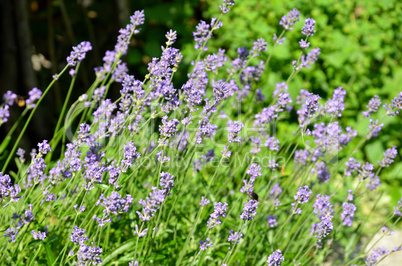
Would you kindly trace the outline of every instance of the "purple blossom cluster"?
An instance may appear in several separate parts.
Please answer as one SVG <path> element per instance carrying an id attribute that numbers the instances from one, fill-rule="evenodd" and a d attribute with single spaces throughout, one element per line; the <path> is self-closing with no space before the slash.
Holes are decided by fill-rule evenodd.
<path id="1" fill-rule="evenodd" d="M 193 32 L 193 36 L 196 43 L 194 47 L 196 49 L 201 49 L 205 51 L 207 51 L 208 50 L 207 45 L 208 41 L 212 36 L 212 31 L 219 29 L 222 25 L 222 22 L 217 20 L 216 18 L 213 18 L 210 24 L 207 24 L 205 21 L 201 20 L 201 21 L 196 27 L 197 32 Z"/>
<path id="2" fill-rule="evenodd" d="M 230 230 L 229 233 L 230 234 L 228 238 L 228 242 L 232 242 L 238 244 L 240 240 L 243 236 L 243 234 L 239 232 L 235 232 L 232 230 Z"/>
<path id="3" fill-rule="evenodd" d="M 228 204 L 225 202 L 223 203 L 219 202 L 215 204 L 214 208 L 214 212 L 210 214 L 210 217 L 207 223 L 207 226 L 212 229 L 213 228 L 217 225 L 221 224 L 221 218 L 224 217 L 222 218 L 226 217 L 226 213 Z"/>
<path id="4" fill-rule="evenodd" d="M 259 202 L 256 200 L 252 200 L 251 198 L 249 201 L 244 204 L 243 212 L 240 214 L 240 218 L 245 221 L 252 221 L 254 216 L 258 213 L 256 212 Z"/>
<path id="5" fill-rule="evenodd" d="M 213 244 L 210 238 L 207 237 L 205 241 L 201 240 L 200 243 L 200 252 L 205 250 L 209 247 L 212 247 L 213 245 Z"/>
<path id="6" fill-rule="evenodd" d="M 233 121 L 229 120 L 227 123 L 228 129 L 228 141 L 229 143 L 233 143 L 233 142 L 237 143 L 241 142 L 241 137 L 237 135 L 239 135 L 241 131 L 244 126 L 242 122 L 243 121 Z"/>
<path id="7" fill-rule="evenodd" d="M 101 206 L 105 208 L 103 211 L 104 214 L 102 218 L 98 217 L 94 215 L 93 219 L 97 220 L 99 224 L 101 227 L 105 225 L 105 222 L 112 222 L 112 217 L 111 219 L 110 214 L 117 215 L 124 212 L 128 212 L 129 208 L 132 204 L 133 203 L 133 199 L 130 194 L 127 194 L 127 198 L 123 198 L 118 192 L 114 191 L 110 195 L 105 198 L 103 194 L 101 194 L 99 199 L 96 204 Z"/>
<path id="8" fill-rule="evenodd" d="M 90 43 L 91 42 L 84 41 L 71 49 L 73 49 L 69 56 L 67 57 L 67 61 L 69 65 L 74 67 L 77 63 L 81 62 L 85 57 L 87 52 L 93 49 Z"/>
<path id="9" fill-rule="evenodd" d="M 18 196 L 18 195 L 21 191 L 20 185 L 16 184 L 13 185 L 10 176 L 6 174 L 4 176 L 2 172 L 0 172 L 0 201 L 3 202 L 7 199 L 9 199 L 9 203 L 12 202 L 18 202 L 22 196 Z"/>
<path id="10" fill-rule="evenodd" d="M 343 202 L 342 207 L 343 211 L 341 215 L 341 219 L 343 223 L 344 226 L 348 226 L 348 227 L 352 226 L 352 223 L 354 218 L 354 214 L 356 210 L 356 206 L 353 203 Z"/>
<path id="11" fill-rule="evenodd" d="M 288 14 L 282 17 L 279 23 L 279 25 L 283 26 L 285 30 L 293 30 L 292 26 L 296 24 L 295 23 L 299 21 L 299 17 L 300 13 L 295 7 L 294 9 L 288 12 Z"/>
<path id="12" fill-rule="evenodd" d="M 313 206 L 314 208 L 314 212 L 321 221 L 312 225 L 311 231 L 317 239 L 316 247 L 322 248 L 323 243 L 322 241 L 331 233 L 333 229 L 333 225 L 332 220 L 334 213 L 333 207 L 329 200 L 330 196 L 326 195 L 322 195 L 318 194 Z"/>
<path id="13" fill-rule="evenodd" d="M 252 163 L 246 173 L 247 174 L 251 176 L 249 180 L 244 179 L 243 181 L 244 185 L 240 190 L 242 193 L 246 193 L 249 194 L 253 192 L 254 188 L 254 186 L 255 178 L 262 175 L 261 170 L 261 166 L 256 163 Z"/>
<path id="14" fill-rule="evenodd" d="M 170 195 L 170 191 L 174 185 L 174 176 L 168 173 L 163 172 L 159 174 L 161 178 L 160 180 L 161 190 L 157 187 L 152 187 L 152 192 L 149 193 L 149 197 L 146 197 L 146 200 L 140 199 L 139 204 L 143 206 L 142 212 L 136 211 L 142 221 L 148 221 L 154 216 L 156 212 L 160 207 L 160 205 L 164 202 L 166 197 Z"/>
<path id="15" fill-rule="evenodd" d="M 277 249 L 277 250 L 272 253 L 272 254 L 268 256 L 267 265 L 270 266 L 280 266 L 285 259 L 283 255 L 281 250 Z"/>
<path id="16" fill-rule="evenodd" d="M 19 231 L 25 224 L 29 224 L 35 220 L 36 220 L 32 211 L 33 204 L 29 204 L 29 209 L 26 209 L 23 215 L 18 215 L 17 213 L 13 213 L 12 217 L 10 218 L 12 219 L 11 223 L 11 227 L 10 227 L 5 231 L 4 236 L 4 237 L 9 238 L 10 243 L 11 242 L 15 242 L 16 241 L 16 237 L 19 232 Z"/>

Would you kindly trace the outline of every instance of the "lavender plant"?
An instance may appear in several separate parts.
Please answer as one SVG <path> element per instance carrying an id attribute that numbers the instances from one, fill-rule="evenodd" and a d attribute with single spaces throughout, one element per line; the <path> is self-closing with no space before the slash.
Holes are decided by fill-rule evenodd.
<path id="1" fill-rule="evenodd" d="M 3 141 L 1 153 L 7 158 L 0 174 L 0 195 L 2 217 L 1 260 L 3 264 L 92 265 L 102 264 L 149 265 L 202 265 L 307 265 L 324 263 L 335 248 L 342 249 L 341 255 L 330 263 L 347 265 L 375 265 L 388 255 L 402 249 L 400 245 L 391 250 L 379 247 L 361 237 L 381 233 L 385 238 L 389 230 L 397 227 L 401 218 L 402 200 L 388 210 L 388 218 L 374 225 L 369 218 L 379 212 L 376 203 L 380 198 L 382 169 L 389 167 L 398 159 L 398 148 L 390 145 L 380 162 L 368 162 L 356 154 L 365 142 L 383 137 L 382 130 L 389 116 L 397 116 L 402 108 L 402 92 L 395 96 L 393 101 L 382 106 L 378 96 L 371 99 L 364 114 L 368 126 L 361 132 L 342 122 L 342 114 L 346 109 L 348 87 L 333 89 L 333 97 L 326 100 L 319 95 L 297 87 L 292 81 L 304 68 L 314 68 L 321 52 L 319 47 L 310 47 L 308 40 L 316 35 L 315 19 L 307 18 L 302 26 L 298 24 L 300 12 L 295 8 L 278 21 L 283 30 L 273 37 L 273 44 L 261 37 L 248 47 L 239 47 L 236 58 L 229 58 L 222 48 L 216 53 L 208 52 L 209 44 L 214 41 L 213 34 L 223 26 L 221 18 L 234 7 L 234 1 L 225 0 L 220 5 L 221 14 L 209 22 L 201 21 L 194 33 L 194 56 L 185 84 L 176 84 L 174 77 L 184 59 L 180 50 L 173 47 L 178 34 L 172 29 L 165 34 L 167 40 L 159 58 L 152 58 L 148 65 L 148 74 L 143 77 L 132 76 L 123 60 L 133 36 L 139 32 L 145 18 L 144 11 L 136 11 L 130 18 L 130 23 L 120 31 L 114 51 L 106 51 L 103 65 L 95 69 L 96 78 L 91 87 L 68 108 L 67 96 L 52 139 L 41 142 L 28 160 L 19 143 L 37 107 L 59 77 L 68 70 L 71 76 L 70 95 L 80 65 L 92 48 L 88 41 L 75 46 L 67 59 L 66 67 L 58 73 L 43 94 L 36 87 L 31 91 L 26 110 L 34 108 L 12 148 L 8 149 L 8 138 Z M 300 56 L 288 63 L 292 70 L 287 79 L 271 88 L 260 83 L 276 47 L 284 43 L 287 31 L 300 31 Z M 16 95 L 9 91 L 3 96 L 4 102 L 0 108 L 0 125 L 6 122 Z M 109 90 L 114 82 L 120 86 L 120 98 L 109 99 Z M 14 157 L 17 171 L 10 170 L 10 162 Z M 295 96 L 287 90 L 295 86 L 298 92 Z M 291 127 L 280 127 L 283 121 L 290 123 Z M 373 206 L 367 215 L 367 206 Z M 14 126 L 8 135 L 15 132 Z"/>

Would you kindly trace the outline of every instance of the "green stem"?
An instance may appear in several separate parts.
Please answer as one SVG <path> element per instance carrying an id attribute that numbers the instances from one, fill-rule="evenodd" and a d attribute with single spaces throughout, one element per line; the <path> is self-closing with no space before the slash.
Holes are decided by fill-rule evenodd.
<path id="1" fill-rule="evenodd" d="M 56 81 L 54 78 L 43 93 L 40 99 L 39 99 L 24 125 L 24 126 L 11 151 L 4 165 L 3 164 L 2 172 L 5 173 L 5 171 L 11 159 L 14 155 L 17 148 L 32 118 L 35 112 L 42 101 L 50 89 Z M 58 74 L 58 78 L 59 77 L 68 69 L 69 65 L 66 65 L 64 69 Z"/>

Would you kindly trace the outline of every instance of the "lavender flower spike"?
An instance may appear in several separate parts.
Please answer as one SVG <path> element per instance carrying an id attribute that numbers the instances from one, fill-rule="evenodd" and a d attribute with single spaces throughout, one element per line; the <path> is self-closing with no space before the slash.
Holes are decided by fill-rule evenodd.
<path id="1" fill-rule="evenodd" d="M 282 255 L 282 251 L 278 249 L 270 255 L 269 256 L 267 261 L 268 265 L 269 266 L 280 266 L 284 260 L 284 256 Z"/>
<path id="2" fill-rule="evenodd" d="M 73 50 L 67 58 L 67 61 L 70 66 L 74 66 L 85 58 L 86 53 L 91 50 L 92 50 L 92 46 L 91 46 L 90 42 L 85 41 L 83 42 L 82 42 L 75 47 L 72 48 Z"/>

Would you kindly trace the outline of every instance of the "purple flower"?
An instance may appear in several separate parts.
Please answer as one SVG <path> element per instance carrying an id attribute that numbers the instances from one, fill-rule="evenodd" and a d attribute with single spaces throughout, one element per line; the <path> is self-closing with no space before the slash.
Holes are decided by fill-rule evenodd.
<path id="1" fill-rule="evenodd" d="M 268 159 L 268 168 L 273 169 L 271 170 L 275 170 L 278 166 L 278 163 L 275 162 L 275 159 Z"/>
<path id="2" fill-rule="evenodd" d="M 273 41 L 277 43 L 278 45 L 282 45 L 284 41 L 286 38 L 287 37 L 284 37 L 280 39 L 279 40 L 277 36 L 274 32 L 273 37 Z"/>
<path id="3" fill-rule="evenodd" d="M 212 162 L 215 158 L 215 156 L 214 149 L 210 149 L 212 150 L 208 150 L 208 151 L 205 155 L 201 155 L 199 159 L 195 159 L 192 165 L 194 170 L 194 171 L 198 172 L 202 170 L 202 167 L 208 163 L 208 162 Z"/>
<path id="4" fill-rule="evenodd" d="M 362 112 L 365 117 L 370 117 L 370 114 L 375 113 L 377 112 L 380 105 L 381 105 L 381 101 L 378 95 L 373 95 L 375 96 L 371 99 L 366 107 L 368 108 L 368 111 L 364 111 Z"/>
<path id="5" fill-rule="evenodd" d="M 3 99 L 6 105 L 11 106 L 13 105 L 15 100 L 17 97 L 17 95 L 11 91 L 9 90 L 3 95 Z"/>
<path id="6" fill-rule="evenodd" d="M 402 206 L 402 196 L 401 198 L 398 202 L 398 205 L 396 206 L 394 206 L 394 215 L 399 216 L 401 216 L 402 218 L 402 212 L 401 214 Z"/>
<path id="7" fill-rule="evenodd" d="M 237 143 L 241 142 L 241 138 L 242 137 L 238 136 L 244 126 L 242 122 L 243 121 L 233 121 L 229 120 L 227 123 L 228 129 L 227 127 L 228 133 L 228 142 L 230 143 L 234 142 Z"/>
<path id="8" fill-rule="evenodd" d="M 359 180 L 361 180 L 365 181 L 368 177 L 373 178 L 374 176 L 373 169 L 374 171 L 374 166 L 371 164 L 367 162 L 367 163 L 363 165 L 361 170 L 358 170 L 359 174 Z"/>
<path id="9" fill-rule="evenodd" d="M 242 239 L 243 235 L 244 234 L 237 232 L 232 231 L 234 230 L 230 230 L 229 233 L 230 234 L 228 238 L 228 242 L 232 242 L 238 244 L 241 237 Z"/>
<path id="10" fill-rule="evenodd" d="M 133 143 L 128 141 L 126 145 L 124 145 L 124 153 L 123 151 L 124 156 L 123 160 L 121 162 L 122 168 L 122 172 L 126 172 L 129 167 L 132 166 L 133 162 L 137 159 L 140 158 L 141 154 L 136 151 L 137 150 Z"/>
<path id="11" fill-rule="evenodd" d="M 218 29 L 222 26 L 222 22 L 220 21 L 216 24 L 217 19 L 216 18 L 212 18 L 210 25 L 205 22 L 205 21 L 201 20 L 201 22 L 196 26 L 196 30 L 197 31 L 193 32 L 193 35 L 195 42 L 196 40 L 195 49 L 203 49 L 204 51 L 208 50 L 207 45 L 208 41 L 212 36 L 212 31 Z"/>
<path id="12" fill-rule="evenodd" d="M 353 191 L 352 190 L 348 190 L 348 201 L 353 201 L 353 197 L 354 199 L 353 195 Z"/>
<path id="13" fill-rule="evenodd" d="M 314 210 L 314 213 L 318 215 L 316 216 L 321 220 L 327 219 L 332 220 L 334 213 L 333 207 L 330 203 L 329 199 L 331 198 L 329 197 L 331 196 L 318 194 L 313 206 Z"/>
<path id="14" fill-rule="evenodd" d="M 205 250 L 209 247 L 212 247 L 213 245 L 211 240 L 209 239 L 211 238 L 206 238 L 206 240 L 205 241 L 201 240 L 200 243 L 200 251 L 204 251 Z"/>
<path id="15" fill-rule="evenodd" d="M 278 223 L 277 222 L 278 217 L 274 215 L 269 215 L 268 217 L 267 215 L 268 223 L 269 227 L 272 228 L 277 227 Z"/>
<path id="16" fill-rule="evenodd" d="M 390 254 L 390 251 L 384 247 L 377 247 L 379 248 L 375 248 L 372 252 L 365 260 L 366 265 L 369 266 L 376 266 L 382 256 L 386 256 Z"/>
<path id="17" fill-rule="evenodd" d="M 243 209 L 243 213 L 241 213 L 240 218 L 244 220 L 245 221 L 253 220 L 253 217 L 257 214 L 256 210 L 258 206 L 259 202 L 256 200 L 250 200 L 246 203 L 245 204 Z"/>
<path id="18" fill-rule="evenodd" d="M 72 48 L 73 50 L 67 58 L 67 61 L 70 66 L 74 66 L 85 58 L 86 53 L 91 50 L 92 50 L 92 46 L 91 46 L 90 42 L 84 41 L 74 47 L 74 45 Z"/>
<path id="19" fill-rule="evenodd" d="M 254 177 L 254 178 L 258 176 L 262 176 L 261 171 L 261 166 L 256 163 L 252 163 L 249 168 L 246 172 L 246 174 L 248 174 L 252 176 L 250 177 Z"/>
<path id="20" fill-rule="evenodd" d="M 266 141 L 264 145 L 264 146 L 269 148 L 269 150 L 274 151 L 274 150 L 278 151 L 279 149 L 279 141 L 278 139 L 274 137 L 268 136 Z"/>
<path id="21" fill-rule="evenodd" d="M 371 139 L 373 137 L 377 137 L 379 133 L 384 125 L 385 124 L 379 124 L 378 118 L 377 120 L 372 120 L 374 119 L 370 118 L 369 131 L 366 137 L 367 140 Z"/>
<path id="22" fill-rule="evenodd" d="M 144 229 L 145 230 L 140 231 L 137 224 L 135 224 L 135 231 L 134 233 L 140 238 L 145 236 L 148 230 L 148 228 Z"/>
<path id="23" fill-rule="evenodd" d="M 301 48 L 303 49 L 307 49 L 309 47 L 310 43 L 305 41 L 306 40 L 301 39 L 299 42 Z"/>
<path id="24" fill-rule="evenodd" d="M 307 160 L 309 155 L 309 152 L 305 149 L 301 149 L 303 150 L 296 150 L 295 152 L 295 156 L 294 160 L 296 164 L 302 165 L 306 165 Z"/>
<path id="25" fill-rule="evenodd" d="M 201 206 L 205 206 L 209 204 L 210 202 L 208 199 L 203 196 L 202 195 L 201 202 L 198 204 Z"/>
<path id="26" fill-rule="evenodd" d="M 221 217 L 226 217 L 226 213 L 228 204 L 225 201 L 223 204 L 220 202 L 219 202 L 215 204 L 214 208 L 214 212 L 210 214 L 210 217 L 207 223 L 207 225 L 209 228 L 213 228 L 217 225 L 221 224 Z"/>
<path id="27" fill-rule="evenodd" d="M 281 196 L 282 190 L 282 189 L 279 184 L 280 183 L 275 183 L 272 187 L 272 188 L 269 193 L 269 197 L 270 199 L 277 198 L 278 198 L 280 194 Z"/>
<path id="28" fill-rule="evenodd" d="M 267 259 L 268 266 L 280 266 L 284 260 L 285 259 L 283 255 L 282 254 L 281 250 L 278 249 L 270 255 L 268 257 L 268 261 Z"/>
<path id="29" fill-rule="evenodd" d="M 10 116 L 9 110 L 9 106 L 7 105 L 3 106 L 5 107 L 1 106 L 0 109 L 0 126 L 8 121 L 8 117 Z"/>
<path id="30" fill-rule="evenodd" d="M 32 230 L 31 233 L 32 234 L 34 239 L 36 240 L 38 239 L 43 241 L 46 237 L 46 232 L 42 232 L 40 231 L 36 232 L 35 230 Z"/>
<path id="31" fill-rule="evenodd" d="M 131 261 L 130 263 L 129 261 L 129 266 L 138 266 L 139 265 L 138 261 Z"/>
<path id="32" fill-rule="evenodd" d="M 6 174 L 4 176 L 1 171 L 0 174 L 0 200 L 3 201 L 8 198 L 10 198 L 10 202 L 18 202 L 22 197 L 17 195 L 21 192 L 21 189 L 17 183 L 13 185 L 10 176 Z"/>
<path id="33" fill-rule="evenodd" d="M 161 172 L 160 175 L 160 186 L 161 186 L 163 191 L 165 195 L 165 196 L 172 195 L 168 192 L 174 187 L 174 176 L 167 172 Z"/>
<path id="34" fill-rule="evenodd" d="M 208 55 L 206 59 L 204 59 L 205 69 L 207 71 L 211 71 L 215 74 L 218 74 L 218 70 L 225 65 L 223 63 L 229 59 L 224 55 L 225 51 L 224 49 L 219 49 L 218 52 L 218 54 L 214 53 L 212 55 Z"/>
<path id="35" fill-rule="evenodd" d="M 317 174 L 317 178 L 319 181 L 319 183 L 327 183 L 330 179 L 330 172 L 328 167 L 326 167 L 326 165 L 324 161 L 319 161 L 321 162 L 316 162 L 315 165 L 316 166 L 312 171 L 316 173 Z"/>
<path id="36" fill-rule="evenodd" d="M 333 98 L 328 100 L 325 104 L 325 111 L 328 113 L 332 114 L 333 117 L 341 117 L 342 112 L 345 108 L 344 102 L 344 98 L 346 94 L 346 91 L 341 87 L 335 89 L 333 94 Z"/>
<path id="37" fill-rule="evenodd" d="M 299 186 L 298 191 L 294 197 L 295 201 L 300 204 L 303 204 L 308 202 L 309 200 L 309 195 L 313 194 L 312 193 L 312 192 L 307 185 L 301 187 L 300 188 Z"/>
<path id="38" fill-rule="evenodd" d="M 167 121 L 168 117 L 167 115 L 162 118 L 162 125 L 159 126 L 159 131 L 162 136 L 167 137 L 172 137 L 177 130 L 177 127 L 179 123 L 179 120 L 175 119 L 175 118 L 169 121 L 168 120 Z"/>
<path id="39" fill-rule="evenodd" d="M 302 29 L 302 34 L 311 37 L 316 32 L 314 28 L 315 28 L 315 24 L 316 22 L 315 20 L 311 18 L 307 18 L 305 21 L 305 24 L 303 28 Z"/>
<path id="40" fill-rule="evenodd" d="M 332 232 L 333 228 L 333 224 L 329 218 L 324 218 L 320 223 L 316 223 L 312 225 L 312 229 L 311 230 L 312 232 L 319 241 L 325 238 Z"/>
<path id="41" fill-rule="evenodd" d="M 271 123 L 277 118 L 278 118 L 278 114 L 276 111 L 276 106 L 270 106 L 266 108 L 263 108 L 262 112 L 260 113 L 255 115 L 255 124 L 258 125 L 262 125 L 266 124 Z"/>
<path id="42" fill-rule="evenodd" d="M 40 153 L 44 155 L 51 151 L 51 147 L 50 146 L 47 142 L 49 141 L 45 140 L 41 143 L 38 143 L 39 154 Z"/>
<path id="43" fill-rule="evenodd" d="M 85 229 L 80 229 L 78 226 L 74 226 L 74 229 L 70 237 L 71 241 L 75 244 L 80 245 L 84 243 L 86 241 L 90 239 L 85 235 Z"/>
<path id="44" fill-rule="evenodd" d="M 300 12 L 295 8 L 293 10 L 289 11 L 287 15 L 283 16 L 278 24 L 283 26 L 285 30 L 293 30 L 293 28 L 291 26 L 295 25 L 296 22 L 299 21 L 299 16 Z"/>
<path id="45" fill-rule="evenodd" d="M 108 217 L 111 213 L 112 214 L 116 215 L 124 212 L 128 212 L 130 206 L 132 205 L 133 199 L 130 194 L 127 194 L 126 198 L 123 198 L 118 192 L 114 191 L 112 191 L 110 196 L 109 196 L 105 198 L 103 194 L 101 194 L 99 199 L 96 204 L 96 205 L 100 205 L 104 207 L 103 213 Z"/>
<path id="46" fill-rule="evenodd" d="M 299 122 L 303 125 L 308 124 L 309 122 L 309 118 L 310 118 L 317 112 L 319 108 L 319 105 L 318 100 L 322 98 L 321 97 L 312 93 L 306 92 L 306 95 L 304 103 L 302 106 L 302 108 L 297 111 L 298 116 L 299 114 Z"/>
<path id="47" fill-rule="evenodd" d="M 384 157 L 382 161 L 381 162 L 379 161 L 380 166 L 383 167 L 388 167 L 394 162 L 393 158 L 394 159 L 398 153 L 396 147 L 397 146 L 393 146 L 393 147 L 388 149 L 383 153 Z"/>
<path id="48" fill-rule="evenodd" d="M 42 94 L 42 92 L 38 89 L 36 87 L 34 88 L 28 92 L 29 96 L 29 97 L 26 101 L 26 105 L 28 109 L 33 109 L 35 106 L 35 102 L 41 98 Z"/>
<path id="49" fill-rule="evenodd" d="M 102 259 L 100 257 L 102 253 L 102 248 L 98 247 L 97 248 L 93 242 L 92 241 L 91 246 L 84 245 L 86 244 L 81 244 L 78 252 L 77 253 L 78 264 L 81 265 L 88 265 L 92 264 L 95 265 L 100 264 L 102 263 Z"/>
<path id="50" fill-rule="evenodd" d="M 361 165 L 355 158 L 351 157 L 352 158 L 349 158 L 348 162 L 345 163 L 346 167 L 347 167 L 344 172 L 345 174 L 345 176 L 351 176 L 351 174 L 355 172 L 359 169 Z"/>
<path id="51" fill-rule="evenodd" d="M 251 51 L 251 55 L 252 53 L 253 57 L 255 57 L 259 56 L 258 52 L 268 51 L 267 50 L 267 42 L 262 38 L 261 38 L 254 42 L 254 43 L 253 47 Z"/>
<path id="52" fill-rule="evenodd" d="M 370 178 L 366 185 L 366 187 L 367 187 L 372 191 L 376 189 L 377 187 L 381 185 L 380 178 L 377 176 L 370 176 Z"/>
<path id="53" fill-rule="evenodd" d="M 230 11 L 230 6 L 233 6 L 235 4 L 234 0 L 223 0 L 223 5 L 221 6 L 220 4 L 219 7 L 222 12 L 222 13 L 226 13 Z"/>
<path id="54" fill-rule="evenodd" d="M 346 226 L 350 227 L 352 224 L 354 218 L 354 214 L 356 210 L 356 206 L 353 203 L 343 202 L 342 206 L 343 210 L 342 215 L 341 213 L 341 218 L 344 226 Z"/>
<path id="55" fill-rule="evenodd" d="M 301 61 L 299 65 L 297 65 L 297 61 L 296 60 L 292 62 L 293 65 L 296 70 L 299 70 L 303 68 L 310 68 L 312 64 L 313 64 L 317 61 L 321 51 L 320 48 L 314 48 L 316 49 L 312 49 L 306 56 L 304 54 L 301 58 Z"/>
<path id="56" fill-rule="evenodd" d="M 176 41 L 177 37 L 176 31 L 172 31 L 172 29 L 170 29 L 169 32 L 166 33 L 165 37 L 166 37 L 168 41 L 166 43 L 167 46 L 170 46 Z"/>

